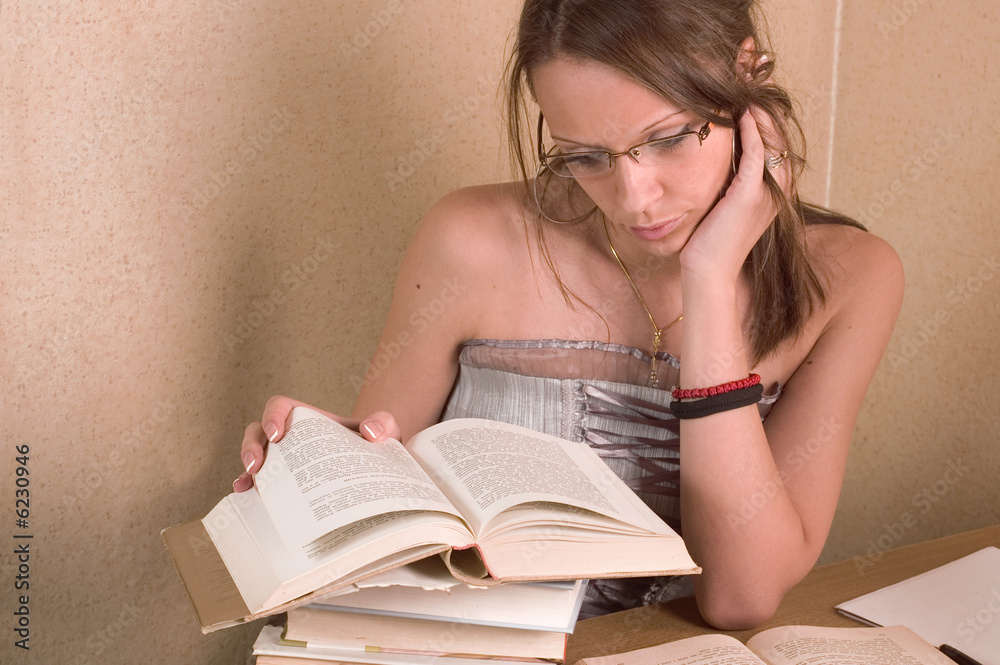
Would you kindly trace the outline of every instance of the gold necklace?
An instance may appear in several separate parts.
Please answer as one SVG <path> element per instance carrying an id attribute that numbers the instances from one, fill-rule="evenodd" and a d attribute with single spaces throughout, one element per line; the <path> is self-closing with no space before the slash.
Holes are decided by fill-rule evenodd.
<path id="1" fill-rule="evenodd" d="M 658 386 L 658 380 L 656 368 L 657 360 L 656 355 L 659 349 L 662 334 L 683 319 L 683 313 L 670 323 L 662 327 L 657 325 L 646 303 L 613 245 L 605 218 L 603 222 L 605 232 L 611 252 L 620 267 L 646 313 L 654 331 L 652 351 L 652 357 L 650 365 L 649 385 L 654 388 Z"/>

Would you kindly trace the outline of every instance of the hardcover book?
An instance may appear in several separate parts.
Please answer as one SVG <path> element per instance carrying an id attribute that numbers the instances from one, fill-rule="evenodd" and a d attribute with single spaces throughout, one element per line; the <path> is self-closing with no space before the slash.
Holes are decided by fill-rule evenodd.
<path id="1" fill-rule="evenodd" d="M 439 554 L 455 579 L 480 586 L 514 582 L 700 573 L 680 538 L 586 446 L 507 424 L 477 419 L 460 419 L 441 422 L 412 437 L 405 447 L 395 440 L 375 444 L 308 407 L 296 407 L 289 416 L 285 437 L 270 448 L 252 490 L 227 496 L 205 518 L 167 529 L 162 533 L 205 632 L 280 612 L 381 572 Z"/>

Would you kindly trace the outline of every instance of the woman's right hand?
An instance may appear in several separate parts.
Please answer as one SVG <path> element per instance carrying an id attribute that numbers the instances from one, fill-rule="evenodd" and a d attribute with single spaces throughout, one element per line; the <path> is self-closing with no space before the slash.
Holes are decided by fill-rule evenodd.
<path id="1" fill-rule="evenodd" d="M 387 412 L 376 412 L 360 420 L 339 416 L 297 400 L 282 396 L 274 396 L 267 401 L 261 421 L 252 423 L 246 427 L 241 449 L 241 461 L 245 471 L 233 483 L 234 492 L 241 492 L 253 487 L 254 477 L 261 467 L 266 457 L 266 449 L 269 443 L 279 443 L 285 432 L 286 418 L 295 406 L 305 406 L 325 415 L 349 428 L 359 431 L 365 439 L 374 442 L 380 442 L 390 438 L 400 439 L 400 429 L 393 416 Z"/>

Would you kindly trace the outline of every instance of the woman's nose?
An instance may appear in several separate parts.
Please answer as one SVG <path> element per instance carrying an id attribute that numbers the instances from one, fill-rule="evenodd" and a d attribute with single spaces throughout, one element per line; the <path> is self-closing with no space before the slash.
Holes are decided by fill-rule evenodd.
<path id="1" fill-rule="evenodd" d="M 643 213 L 657 200 L 663 195 L 663 189 L 658 179 L 658 169 L 638 162 L 629 155 L 622 155 L 617 158 L 614 167 L 614 176 L 616 181 L 618 204 L 622 210 L 628 213 L 637 214 Z"/>

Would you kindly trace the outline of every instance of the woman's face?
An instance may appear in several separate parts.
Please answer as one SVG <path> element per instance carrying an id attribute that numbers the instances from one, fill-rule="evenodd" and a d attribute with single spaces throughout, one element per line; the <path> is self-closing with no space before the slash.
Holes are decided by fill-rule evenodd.
<path id="1" fill-rule="evenodd" d="M 579 184 L 606 215 L 618 249 L 660 255 L 678 254 L 695 229 L 720 197 L 731 175 L 732 130 L 713 125 L 699 152 L 686 160 L 661 166 L 638 163 L 628 156 L 617 157 L 611 173 L 578 179 Z M 593 61 L 558 58 L 537 68 L 532 75 L 533 89 L 555 144 L 563 152 L 598 150 L 618 153 L 644 142 L 702 128 L 706 121 L 692 112 L 676 106 L 610 67 Z"/>

